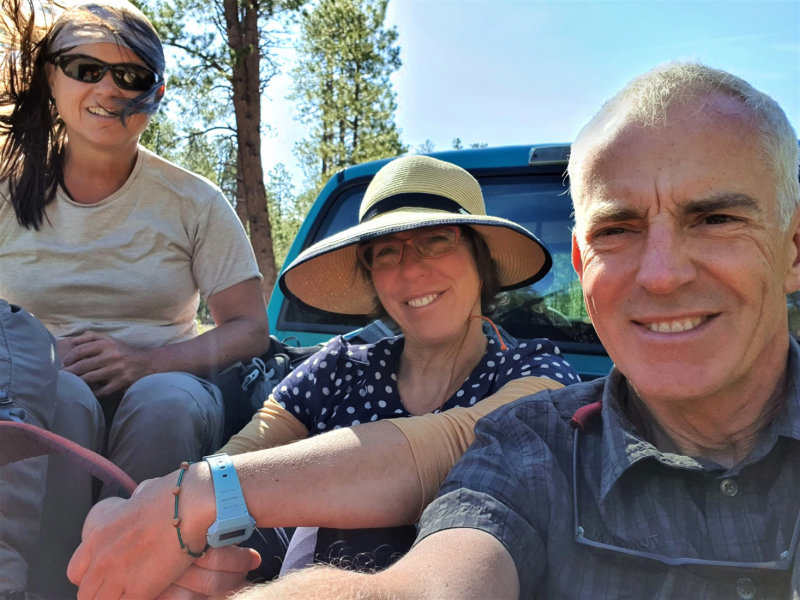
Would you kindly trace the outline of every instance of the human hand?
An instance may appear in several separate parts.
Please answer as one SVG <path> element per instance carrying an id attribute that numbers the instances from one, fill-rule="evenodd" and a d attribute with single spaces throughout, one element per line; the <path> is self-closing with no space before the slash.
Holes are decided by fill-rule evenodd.
<path id="1" fill-rule="evenodd" d="M 152 372 L 148 358 L 148 351 L 134 348 L 107 335 L 88 331 L 76 336 L 58 341 L 58 350 L 62 360 L 62 368 L 82 378 L 90 387 L 97 398 L 106 398 L 118 392 L 123 392 L 136 381 Z"/>
<path id="2" fill-rule="evenodd" d="M 193 562 L 193 558 L 181 551 L 172 521 L 175 497 L 172 492 L 177 476 L 176 472 L 164 477 L 143 482 L 129 500 L 110 498 L 99 503 L 92 508 L 84 524 L 82 542 L 71 559 L 67 572 L 69 579 L 79 587 L 78 599 L 156 598 L 174 582 L 178 581 Z M 181 531 L 185 545 L 197 551 L 205 546 L 205 532 L 213 520 L 214 498 L 210 480 L 203 481 L 189 476 L 188 471 L 181 487 Z M 232 571 L 225 561 L 223 571 Z M 227 554 L 218 560 L 228 560 Z"/>
<path id="3" fill-rule="evenodd" d="M 247 572 L 257 567 L 261 560 L 257 552 L 250 548 L 241 548 L 237 546 L 228 546 L 219 548 L 209 548 L 205 555 L 191 564 L 177 580 L 158 596 L 158 600 L 197 600 L 209 598 L 225 598 L 230 593 L 249 583 L 245 579 Z"/>

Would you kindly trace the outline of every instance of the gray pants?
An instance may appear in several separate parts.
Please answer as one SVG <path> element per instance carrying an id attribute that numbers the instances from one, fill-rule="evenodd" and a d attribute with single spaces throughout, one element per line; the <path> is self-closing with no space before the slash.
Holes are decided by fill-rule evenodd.
<path id="1" fill-rule="evenodd" d="M 224 411 L 221 396 L 217 388 L 204 380 L 185 373 L 169 373 L 150 375 L 136 382 L 124 395 L 111 419 L 106 445 L 104 431 L 106 427 L 103 412 L 88 386 L 78 377 L 63 371 L 59 373 L 58 390 L 59 401 L 53 431 L 96 451 L 104 453 L 136 481 L 161 476 L 176 469 L 183 460 L 195 461 L 221 447 Z M 49 599 L 75 597 L 75 589 L 66 578 L 66 567 L 73 551 L 79 543 L 82 524 L 92 504 L 93 496 L 91 476 L 78 472 L 61 457 L 49 457 L 41 532 L 30 563 L 28 590 Z"/>

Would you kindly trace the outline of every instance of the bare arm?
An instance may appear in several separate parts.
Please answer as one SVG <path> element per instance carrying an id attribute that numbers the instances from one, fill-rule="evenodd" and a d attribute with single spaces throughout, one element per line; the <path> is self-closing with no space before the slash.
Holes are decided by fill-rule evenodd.
<path id="1" fill-rule="evenodd" d="M 176 371 L 208 376 L 236 361 L 264 353 L 269 345 L 267 316 L 259 281 L 251 279 L 232 286 L 209 297 L 208 305 L 216 324 L 215 328 L 193 339 L 150 349 L 134 348 L 106 335 L 90 332 L 59 342 L 59 349 L 65 369 L 83 378 L 95 391 L 99 398 L 127 388 L 140 378 L 153 373 Z"/>
<path id="2" fill-rule="evenodd" d="M 375 574 L 364 574 L 327 567 L 316 567 L 296 572 L 273 583 L 249 588 L 236 594 L 233 600 L 313 600 L 356 600 L 367 598 L 378 600 L 456 600 L 515 599 L 519 597 L 519 586 L 516 568 L 511 556 L 500 542 L 488 533 L 473 529 L 451 529 L 441 531 L 424 539 L 394 565 L 385 571 Z"/>
<path id="3" fill-rule="evenodd" d="M 421 490 L 414 460 L 405 436 L 393 425 L 384 422 L 334 431 L 289 445 L 233 457 L 248 507 L 260 526 L 319 525 L 346 528 L 398 525 L 413 522 L 418 512 Z M 83 542 L 74 555 L 68 571 L 69 578 L 80 586 L 79 598 L 154 598 L 186 570 L 193 560 L 180 551 L 172 521 L 174 502 L 172 491 L 177 479 L 177 471 L 161 478 L 144 482 L 130 500 L 111 499 L 100 503 L 92 509 L 84 526 Z M 205 533 L 215 518 L 213 487 L 206 464 L 191 465 L 183 481 L 180 494 L 181 533 L 186 544 L 195 552 L 205 546 Z M 134 572 L 129 565 L 138 565 Z"/>

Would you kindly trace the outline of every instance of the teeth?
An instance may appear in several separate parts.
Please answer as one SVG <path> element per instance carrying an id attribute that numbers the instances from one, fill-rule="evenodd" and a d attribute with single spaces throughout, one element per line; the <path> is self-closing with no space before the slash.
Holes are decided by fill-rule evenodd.
<path id="1" fill-rule="evenodd" d="M 88 111 L 93 114 L 100 116 L 113 116 L 116 117 L 119 113 L 110 111 L 102 107 L 98 106 L 99 107 L 92 107 L 88 108 Z"/>
<path id="2" fill-rule="evenodd" d="M 702 317 L 672 321 L 658 322 L 650 323 L 646 324 L 647 328 L 654 332 L 667 333 L 688 331 L 696 327 L 706 319 Z"/>
<path id="3" fill-rule="evenodd" d="M 427 305 L 431 303 L 439 294 L 433 294 L 408 301 L 408 304 L 413 307 L 422 307 Z"/>

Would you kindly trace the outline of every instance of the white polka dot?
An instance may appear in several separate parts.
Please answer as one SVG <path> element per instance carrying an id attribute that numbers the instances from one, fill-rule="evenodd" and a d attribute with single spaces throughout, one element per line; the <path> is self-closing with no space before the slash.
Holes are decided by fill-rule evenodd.
<path id="1" fill-rule="evenodd" d="M 363 389 L 360 389 L 359 392 L 358 392 L 361 397 L 365 397 L 367 392 Z"/>
<path id="2" fill-rule="evenodd" d="M 325 395 L 329 395 L 330 393 L 330 391 L 328 387 L 323 387 L 322 389 L 322 393 Z"/>
<path id="3" fill-rule="evenodd" d="M 282 386 L 281 387 L 281 392 L 285 392 L 284 393 L 288 392 L 288 387 L 284 385 Z"/>
<path id="4" fill-rule="evenodd" d="M 378 419 L 378 415 L 377 414 L 373 414 L 371 418 L 370 417 L 370 421 L 376 421 Z"/>
<path id="5" fill-rule="evenodd" d="M 364 407 L 367 409 L 371 409 L 372 407 L 371 402 L 367 401 L 369 402 L 365 402 Z"/>
<path id="6" fill-rule="evenodd" d="M 325 361 L 321 361 L 319 365 L 320 368 L 323 369 L 327 367 L 327 362 Z"/>
<path id="7" fill-rule="evenodd" d="M 378 402 L 378 406 L 382 408 L 384 408 L 388 405 L 387 404 L 384 400 L 381 400 Z"/>
<path id="8" fill-rule="evenodd" d="M 311 391 L 309 390 L 310 391 L 306 391 L 305 396 L 306 400 L 307 399 L 311 397 Z"/>
<path id="9" fill-rule="evenodd" d="M 470 405 L 474 405 L 477 401 L 477 398 L 473 396 L 472 398 L 471 396 L 469 403 Z"/>
<path id="10" fill-rule="evenodd" d="M 300 369 L 297 369 L 295 372 L 295 377 L 298 379 L 302 379 L 305 373 Z"/>
<path id="11" fill-rule="evenodd" d="M 518 361 L 516 360 L 520 360 L 521 356 L 520 354 L 516 354 L 513 356 L 513 360 Z"/>
<path id="12" fill-rule="evenodd" d="M 345 381 L 348 382 L 350 382 L 352 380 L 352 376 L 349 374 L 348 373 L 345 377 Z"/>
<path id="13" fill-rule="evenodd" d="M 354 425 L 359 425 L 361 422 L 358 420 L 353 420 L 351 424 L 351 425 L 356 426 Z"/>
<path id="14" fill-rule="evenodd" d="M 397 414 L 403 414 L 403 410 L 398 408 L 399 409 L 395 409 L 394 413 Z"/>
<path id="15" fill-rule="evenodd" d="M 558 372 L 559 373 L 555 373 L 555 376 L 559 378 L 559 379 L 563 379 L 563 377 L 562 373 Z"/>
<path id="16" fill-rule="evenodd" d="M 380 366 L 385 367 L 386 367 L 387 364 L 385 360 L 381 359 L 379 362 Z"/>
<path id="17" fill-rule="evenodd" d="M 352 367 L 352 363 L 348 361 L 345 364 L 345 368 L 350 368 Z"/>
<path id="18" fill-rule="evenodd" d="M 325 424 L 323 423 L 317 423 L 316 427 L 321 430 L 325 428 Z"/>
<path id="19" fill-rule="evenodd" d="M 541 343 L 538 343 L 536 347 L 536 351 L 537 351 L 541 350 L 543 346 L 542 345 Z"/>
<path id="20" fill-rule="evenodd" d="M 348 414 L 352 414 L 355 412 L 355 408 L 353 406 L 349 406 L 345 409 Z"/>
<path id="21" fill-rule="evenodd" d="M 381 378 L 381 374 L 380 372 L 376 372 L 375 374 L 375 378 L 376 380 L 380 380 Z"/>
<path id="22" fill-rule="evenodd" d="M 488 361 L 487 364 L 487 366 L 491 368 L 495 367 L 495 362 L 493 361 Z"/>
<path id="23" fill-rule="evenodd" d="M 387 394 L 390 394 L 392 391 L 392 387 L 388 385 L 384 388 L 384 389 Z"/>
<path id="24" fill-rule="evenodd" d="M 299 405 L 294 405 L 293 410 L 294 408 L 294 412 L 299 413 L 301 412 L 301 409 Z"/>
<path id="25" fill-rule="evenodd" d="M 464 394 L 464 390 L 460 389 L 456 394 L 456 397 L 462 397 Z"/>
<path id="26" fill-rule="evenodd" d="M 367 392 L 371 394 L 373 393 L 374 389 L 375 388 L 371 385 L 367 385 L 366 388 Z"/>
<path id="27" fill-rule="evenodd" d="M 292 394 L 296 396 L 297 395 L 299 395 L 300 391 L 300 390 L 298 387 L 294 387 L 292 390 Z"/>
<path id="28" fill-rule="evenodd" d="M 525 342 L 521 342 L 518 347 L 521 349 L 527 347 L 527 343 Z"/>
<path id="29" fill-rule="evenodd" d="M 327 407 L 322 407 L 320 413 L 321 416 L 324 416 L 327 412 Z"/>
<path id="30" fill-rule="evenodd" d="M 396 373 L 392 373 L 391 375 L 391 379 L 394 381 L 397 381 L 397 378 Z"/>

